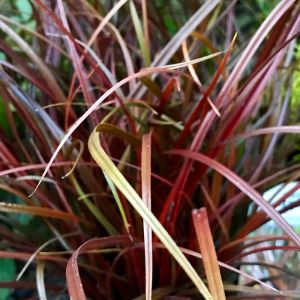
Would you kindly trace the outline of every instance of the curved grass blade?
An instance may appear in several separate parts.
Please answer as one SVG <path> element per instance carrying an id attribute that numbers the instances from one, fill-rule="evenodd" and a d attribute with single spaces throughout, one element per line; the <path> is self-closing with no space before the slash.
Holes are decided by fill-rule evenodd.
<path id="1" fill-rule="evenodd" d="M 88 47 L 91 47 L 99 35 L 100 33 L 107 24 L 111 24 L 109 22 L 110 20 L 118 11 L 128 0 L 121 0 L 117 2 L 113 7 L 105 16 L 101 21 L 97 28 L 96 29 L 93 33 L 89 40 L 87 44 Z"/>
<path id="2" fill-rule="evenodd" d="M 16 279 L 16 281 L 19 281 L 32 262 L 33 262 L 41 251 L 49 245 L 53 243 L 58 241 L 60 239 L 57 237 L 55 237 L 47 241 L 37 248 L 31 256 L 27 259 L 26 263 L 19 273 Z M 75 236 L 81 234 L 78 232 L 75 232 L 71 233 L 62 235 L 62 237 L 66 238 L 67 237 Z"/>
<path id="3" fill-rule="evenodd" d="M 47 300 L 45 284 L 44 277 L 45 261 L 39 261 L 37 262 L 36 273 L 36 279 L 37 289 L 39 297 L 40 300 Z"/>
<path id="4" fill-rule="evenodd" d="M 91 90 L 90 89 L 90 83 L 87 76 L 86 71 L 81 61 L 77 52 L 74 44 L 68 36 L 65 36 L 67 48 L 73 64 L 74 69 L 80 83 L 81 88 L 86 102 L 87 103 L 91 105 L 94 101 L 94 96 Z M 70 30 L 66 14 L 62 0 L 57 0 L 57 5 L 61 21 L 66 30 L 70 32 Z M 97 123 L 97 119 L 93 114 L 92 119 L 92 120 L 96 125 Z"/>
<path id="5" fill-rule="evenodd" d="M 132 242 L 128 236 L 115 236 L 113 237 L 98 238 L 96 239 L 90 240 L 81 245 L 73 254 L 69 260 L 67 264 L 66 273 L 67 285 L 69 293 L 71 299 L 81 300 L 85 300 L 87 299 L 84 292 L 82 283 L 80 277 L 78 264 L 77 260 L 79 255 L 84 253 L 90 250 L 95 250 L 95 249 L 99 250 L 99 248 L 114 247 L 117 245 L 128 246 Z"/>
<path id="6" fill-rule="evenodd" d="M 261 128 L 247 132 L 241 134 L 235 135 L 237 136 L 232 137 L 232 139 L 247 138 L 260 135 L 273 134 L 285 133 L 290 134 L 299 134 L 300 132 L 300 126 L 294 125 L 296 126 L 277 126 L 271 127 Z"/>
<path id="7" fill-rule="evenodd" d="M 189 64 L 188 69 L 193 79 L 198 86 L 202 87 L 202 85 L 196 72 L 193 66 L 194 65 L 190 65 Z M 182 43 L 182 50 L 184 58 L 186 61 L 190 61 L 191 60 L 189 54 L 189 52 L 186 40 Z M 221 115 L 217 108 L 212 101 L 208 95 L 206 98 L 205 96 L 205 100 L 207 100 L 209 104 L 219 118 Z"/>
<path id="8" fill-rule="evenodd" d="M 141 142 L 140 139 L 133 135 L 121 129 L 116 126 L 110 124 L 104 123 L 100 123 L 96 128 L 96 129 L 98 132 L 109 133 L 115 136 L 120 138 L 121 140 L 126 141 L 130 144 L 134 146 L 140 146 Z"/>
<path id="9" fill-rule="evenodd" d="M 73 133 L 93 111 L 97 109 L 102 102 L 108 97 L 115 92 L 122 86 L 136 78 L 141 78 L 146 77 L 157 72 L 169 72 L 176 69 L 185 67 L 191 64 L 196 64 L 214 57 L 219 55 L 223 52 L 219 52 L 210 55 L 187 62 L 158 67 L 154 67 L 143 69 L 138 72 L 127 77 L 123 79 L 113 86 L 108 90 L 95 102 L 91 106 L 83 115 L 76 120 L 70 128 L 57 147 L 49 161 L 41 177 L 41 179 L 33 191 L 29 196 L 30 197 L 35 193 L 51 166 L 57 156 L 59 152 L 63 147 L 64 145 L 69 139 Z"/>
<path id="10" fill-rule="evenodd" d="M 54 77 L 49 70 L 49 69 L 28 44 L 14 31 L 7 25 L 3 22 L 0 19 L 0 29 L 6 34 L 13 40 L 16 42 L 16 43 L 21 49 L 36 65 L 44 78 L 53 91 L 57 94 L 59 99 L 61 100 L 65 100 L 66 98 L 61 89 L 57 83 Z"/>
<path id="11" fill-rule="evenodd" d="M 171 150 L 166 153 L 172 154 L 179 155 L 195 160 L 204 164 L 214 169 L 221 174 L 231 182 L 235 185 L 259 206 L 264 212 L 267 215 L 285 232 L 297 246 L 300 246 L 300 239 L 299 235 L 295 232 L 285 219 L 262 197 L 260 193 L 259 193 L 251 186 L 241 178 L 229 169 L 220 163 L 213 159 L 209 157 L 202 154 L 186 150 Z"/>
<path id="12" fill-rule="evenodd" d="M 71 168 L 66 174 L 61 177 L 61 179 L 64 179 L 73 173 L 81 158 L 84 150 L 84 145 L 82 141 L 80 140 L 76 140 L 71 143 L 71 144 L 68 148 L 66 152 L 65 156 L 69 157 L 78 143 L 79 147 L 79 150 L 77 154 L 77 156 L 72 167 Z"/>
<path id="13" fill-rule="evenodd" d="M 256 32 L 239 59 L 224 85 L 219 95 L 216 100 L 217 105 L 222 101 L 222 105 L 226 106 L 230 100 L 230 97 L 224 101 L 222 99 L 224 99 L 224 96 L 229 94 L 231 89 L 235 89 L 241 76 L 247 66 L 255 53 L 265 38 L 277 23 L 278 21 L 295 2 L 295 0 L 287 0 L 285 1 L 280 1 L 273 11 L 269 15 L 264 22 Z"/>
<path id="14" fill-rule="evenodd" d="M 89 150 L 92 156 L 104 173 L 106 173 L 131 204 L 143 219 L 150 226 L 153 231 L 165 246 L 174 258 L 184 270 L 193 282 L 199 291 L 204 297 L 206 299 L 212 299 L 210 294 L 206 287 L 190 263 L 183 254 L 169 234 L 143 202 L 140 197 L 114 164 L 102 148 L 100 144 L 99 133 L 94 130 L 89 139 L 88 144 Z"/>

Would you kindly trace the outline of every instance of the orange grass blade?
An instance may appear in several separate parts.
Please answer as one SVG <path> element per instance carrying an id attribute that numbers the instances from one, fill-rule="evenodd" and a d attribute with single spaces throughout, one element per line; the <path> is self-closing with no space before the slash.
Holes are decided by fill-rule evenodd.
<path id="1" fill-rule="evenodd" d="M 79 221 L 79 217 L 70 213 L 67 213 L 59 210 L 47 208 L 45 207 L 39 207 L 24 205 L 15 204 L 11 203 L 0 202 L 0 212 L 17 213 L 21 213 L 34 215 L 44 217 L 67 220 L 75 221 Z"/>
<path id="2" fill-rule="evenodd" d="M 202 208 L 200 209 L 196 209 L 192 211 L 193 222 L 195 229 L 200 250 L 202 255 L 204 266 L 205 272 L 207 277 L 209 289 L 214 300 L 226 300 L 225 295 L 224 288 L 218 263 L 217 257 L 209 224 L 207 215 L 206 208 Z"/>
<path id="3" fill-rule="evenodd" d="M 188 68 L 189 71 L 193 79 L 198 86 L 202 87 L 202 85 L 194 68 L 193 65 L 189 65 Z M 186 40 L 182 43 L 182 50 L 185 61 L 189 61 L 191 60 L 189 54 L 189 52 Z M 208 95 L 206 98 L 206 99 L 211 107 L 214 111 L 219 118 L 221 115 L 217 108 L 209 97 Z"/>

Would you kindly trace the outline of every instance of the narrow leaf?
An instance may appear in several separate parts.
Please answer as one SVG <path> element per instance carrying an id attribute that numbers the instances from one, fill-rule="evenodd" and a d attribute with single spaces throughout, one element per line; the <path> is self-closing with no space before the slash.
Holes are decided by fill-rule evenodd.
<path id="1" fill-rule="evenodd" d="M 54 152 L 47 165 L 42 175 L 40 180 L 37 185 L 33 191 L 29 196 L 30 197 L 35 193 L 53 163 L 59 152 L 74 132 L 92 112 L 96 110 L 103 101 L 108 97 L 115 92 L 122 86 L 136 78 L 141 78 L 146 77 L 157 72 L 171 72 L 169 71 L 185 67 L 191 64 L 196 64 L 214 57 L 221 54 L 221 52 L 217 53 L 200 58 L 187 62 L 158 67 L 154 67 L 143 69 L 138 72 L 127 77 L 123 79 L 113 86 L 108 90 L 95 102 L 91 106 L 84 114 L 75 121 L 66 134 L 62 139 Z"/>
<path id="2" fill-rule="evenodd" d="M 79 219 L 76 215 L 58 210 L 44 207 L 40 207 L 24 205 L 10 203 L 0 202 L 0 211 L 2 212 L 15 213 L 21 213 L 28 214 L 45 217 L 60 219 L 66 220 L 79 221 Z"/>
<path id="3" fill-rule="evenodd" d="M 167 63 L 177 51 L 182 43 L 196 28 L 216 7 L 222 0 L 211 0 L 205 2 L 185 24 L 181 28 L 172 38 L 167 44 L 160 52 L 155 58 L 151 65 L 153 67 L 163 65 Z M 135 90 L 131 91 L 130 98 L 136 98 L 141 99 L 146 90 L 146 88 L 137 83 Z"/>
<path id="4" fill-rule="evenodd" d="M 45 261 L 39 261 L 37 262 L 36 273 L 36 277 L 37 289 L 39 297 L 40 300 L 47 300 L 45 285 L 44 278 L 44 273 Z"/>
<path id="5" fill-rule="evenodd" d="M 208 285 L 213 298 L 213 299 L 218 300 L 226 300 L 225 295 L 224 288 L 221 275 L 213 240 L 208 220 L 206 208 L 200 208 L 202 209 L 193 210 L 192 214 L 194 225 L 199 246 L 202 255 L 206 276 L 208 281 Z"/>
<path id="6" fill-rule="evenodd" d="M 94 130 L 89 139 L 88 145 L 90 153 L 99 166 L 114 183 L 123 194 L 138 213 L 147 223 L 165 246 L 174 258 L 185 271 L 186 273 L 194 283 L 199 291 L 204 297 L 206 299 L 212 299 L 211 296 L 206 287 L 190 263 L 183 254 L 169 234 L 143 202 L 141 198 L 128 182 L 104 151 L 100 145 L 99 133 Z"/>
<path id="7" fill-rule="evenodd" d="M 128 222 L 125 211 L 123 207 L 120 199 L 114 184 L 108 176 L 104 173 L 105 178 L 110 189 L 112 193 L 117 205 L 121 215 L 125 228 L 128 233 L 130 232 L 130 225 Z"/>
<path id="8" fill-rule="evenodd" d="M 144 135 L 142 139 L 142 159 L 141 164 L 142 186 L 142 198 L 147 207 L 151 212 L 151 132 Z M 145 255 L 145 270 L 146 274 L 145 275 L 146 281 L 145 290 L 146 300 L 152 300 L 152 287 L 153 265 L 153 255 L 152 250 L 153 252 L 152 239 L 152 231 L 150 226 L 143 219 L 144 233 Z"/>
<path id="9" fill-rule="evenodd" d="M 150 66 L 150 56 L 149 47 L 147 47 L 147 45 L 144 34 L 144 29 L 143 31 L 142 25 L 139 18 L 136 8 L 133 1 L 130 1 L 129 6 L 130 4 L 130 10 L 133 23 L 136 33 L 138 41 L 144 60 L 146 66 Z"/>
<path id="10" fill-rule="evenodd" d="M 261 195 L 251 186 L 241 178 L 222 164 L 211 158 L 202 154 L 190 151 L 184 150 L 173 150 L 167 152 L 169 153 L 179 155 L 193 159 L 202 163 L 216 170 L 231 182 L 257 204 L 277 225 L 287 234 L 296 245 L 300 246 L 300 238 L 298 235 L 287 222 Z"/>
<path id="11" fill-rule="evenodd" d="M 126 246 L 130 245 L 131 242 L 129 236 L 115 236 L 109 237 L 101 238 L 90 240 L 81 245 L 73 254 L 69 260 L 67 265 L 66 272 L 67 285 L 69 293 L 71 299 L 78 300 L 85 300 L 87 299 L 84 292 L 82 283 L 80 277 L 78 264 L 77 260 L 79 255 L 84 253 L 90 250 L 99 250 L 100 248 L 113 247 L 119 244 Z"/>

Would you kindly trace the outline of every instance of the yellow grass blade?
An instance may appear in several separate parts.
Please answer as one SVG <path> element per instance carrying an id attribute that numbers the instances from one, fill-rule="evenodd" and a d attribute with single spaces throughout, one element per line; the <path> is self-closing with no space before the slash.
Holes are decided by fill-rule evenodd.
<path id="1" fill-rule="evenodd" d="M 205 299 L 212 299 L 211 295 L 202 281 L 190 263 L 180 250 L 174 241 L 165 229 L 159 222 L 157 219 L 144 203 L 141 198 L 128 182 L 102 148 L 100 144 L 99 134 L 95 129 L 89 139 L 88 145 L 90 153 L 96 162 L 103 171 L 113 182 L 143 219 L 148 224 L 170 253 L 183 269 L 193 282 Z"/>

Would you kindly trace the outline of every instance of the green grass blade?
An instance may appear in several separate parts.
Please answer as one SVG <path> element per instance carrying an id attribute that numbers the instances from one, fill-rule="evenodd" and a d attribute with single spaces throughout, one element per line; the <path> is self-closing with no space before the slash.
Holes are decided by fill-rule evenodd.
<path id="1" fill-rule="evenodd" d="M 130 232 L 130 226 L 127 219 L 125 212 L 118 194 L 114 184 L 108 176 L 104 173 L 104 176 L 112 193 L 117 205 L 123 221 L 125 228 L 128 233 Z"/>
<path id="2" fill-rule="evenodd" d="M 133 23 L 136 33 L 139 45 L 144 59 L 145 65 L 146 66 L 150 66 L 151 62 L 150 56 L 149 47 L 145 46 L 147 45 L 144 35 L 142 25 L 139 18 L 136 8 L 133 1 L 130 1 L 130 10 Z"/>
<path id="3" fill-rule="evenodd" d="M 70 178 L 70 179 L 79 195 L 86 206 L 94 216 L 110 235 L 114 235 L 118 234 L 118 232 L 115 228 L 109 221 L 104 214 L 100 211 L 98 207 L 94 205 L 94 204 L 84 192 L 77 181 L 75 177 L 71 173 Z"/>

